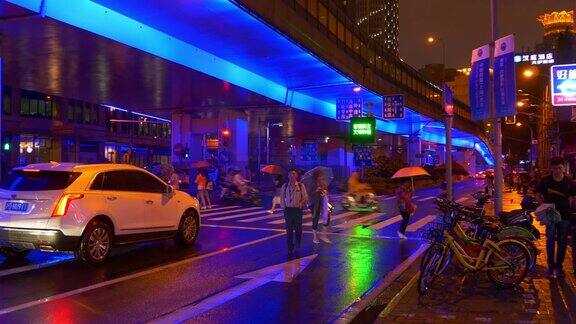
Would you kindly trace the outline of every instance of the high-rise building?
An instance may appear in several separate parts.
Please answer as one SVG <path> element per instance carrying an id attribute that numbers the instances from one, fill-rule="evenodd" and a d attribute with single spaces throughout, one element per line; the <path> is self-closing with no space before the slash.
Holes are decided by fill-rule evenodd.
<path id="1" fill-rule="evenodd" d="M 575 42 L 576 36 L 576 31 L 574 23 L 574 11 L 560 11 L 558 12 L 553 12 L 544 14 L 538 17 L 538 21 L 542 24 L 544 30 L 544 35 L 542 43 L 536 46 L 536 51 L 553 51 L 558 52 L 564 50 L 567 45 L 571 45 Z"/>
<path id="2" fill-rule="evenodd" d="M 399 18 L 399 0 L 339 0 L 338 2 L 355 24 L 357 24 L 362 31 L 378 44 L 395 55 L 398 54 Z"/>

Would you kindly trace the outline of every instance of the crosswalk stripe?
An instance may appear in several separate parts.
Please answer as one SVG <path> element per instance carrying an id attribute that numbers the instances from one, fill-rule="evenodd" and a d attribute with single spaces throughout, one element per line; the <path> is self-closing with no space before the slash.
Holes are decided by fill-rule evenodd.
<path id="1" fill-rule="evenodd" d="M 357 214 L 357 212 L 355 212 L 349 211 L 351 212 L 346 212 L 335 215 L 330 217 L 331 221 L 332 222 L 343 218 Z M 311 226 L 312 224 L 311 220 L 310 222 L 303 223 L 304 226 Z"/>
<path id="2" fill-rule="evenodd" d="M 337 225 L 334 227 L 341 228 L 348 228 L 352 227 L 357 224 L 364 223 L 362 222 L 369 221 L 380 217 L 385 214 L 383 213 L 376 213 L 350 220 Z"/>
<path id="3" fill-rule="evenodd" d="M 239 218 L 256 215 L 260 215 L 264 212 L 268 213 L 264 209 L 256 211 L 245 213 L 237 214 L 228 216 L 220 217 L 210 219 L 208 220 L 215 221 L 227 220 L 232 219 Z"/>
<path id="4" fill-rule="evenodd" d="M 396 198 L 396 196 L 392 196 L 388 197 L 381 200 L 386 201 L 391 200 Z"/>
<path id="5" fill-rule="evenodd" d="M 454 202 L 461 203 L 469 199 L 469 197 L 463 197 L 458 199 Z"/>
<path id="6" fill-rule="evenodd" d="M 254 210 L 258 209 L 265 210 L 261 207 L 250 207 L 248 208 L 243 208 L 232 210 L 221 211 L 215 212 L 211 212 L 205 213 L 201 216 L 207 216 L 205 217 L 212 216 L 218 216 L 218 215 L 234 213 L 245 212 Z"/>
<path id="7" fill-rule="evenodd" d="M 279 224 L 283 224 L 285 223 L 285 219 L 283 217 L 282 219 L 270 222 L 267 223 L 270 224 L 275 224 L 275 225 Z M 312 214 L 310 213 L 308 213 L 303 216 L 303 220 L 308 219 L 312 217 Z"/>
<path id="8" fill-rule="evenodd" d="M 220 207 L 208 209 L 207 211 L 215 211 L 229 209 L 235 208 L 239 208 L 242 206 L 223 206 L 225 207 Z"/>
<path id="9" fill-rule="evenodd" d="M 407 231 L 410 232 L 415 232 L 427 224 L 431 222 L 436 219 L 437 215 L 429 215 L 411 224 L 407 227 Z"/>
<path id="10" fill-rule="evenodd" d="M 419 195 L 414 195 L 416 196 L 412 196 L 412 199 L 416 199 L 420 197 Z"/>
<path id="11" fill-rule="evenodd" d="M 250 218 L 246 219 L 238 220 L 238 222 L 254 222 L 267 219 L 271 219 L 279 217 L 283 217 L 283 211 L 278 211 L 273 214 L 270 214 L 258 217 Z"/>
<path id="12" fill-rule="evenodd" d="M 391 218 L 387 219 L 383 221 L 370 226 L 369 227 L 369 228 L 377 230 L 379 230 L 402 220 L 402 216 L 398 215 Z"/>
<path id="13" fill-rule="evenodd" d="M 422 202 L 434 199 L 437 197 L 431 196 L 428 197 L 424 198 L 418 200 L 418 202 Z"/>

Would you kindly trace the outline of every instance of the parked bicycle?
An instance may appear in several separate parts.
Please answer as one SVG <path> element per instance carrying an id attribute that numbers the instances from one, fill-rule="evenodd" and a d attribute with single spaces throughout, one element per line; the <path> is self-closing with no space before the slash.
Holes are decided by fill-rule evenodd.
<path id="1" fill-rule="evenodd" d="M 506 288 L 517 286 L 525 277 L 529 268 L 530 256 L 526 245 L 519 240 L 506 238 L 498 241 L 485 237 L 480 240 L 468 236 L 460 224 L 464 220 L 460 214 L 454 212 L 452 222 L 447 224 L 440 237 L 436 237 L 433 243 L 428 249 L 422 259 L 420 276 L 418 284 L 418 290 L 421 295 L 425 294 L 431 287 L 436 278 L 443 273 L 453 258 L 464 271 L 470 272 L 485 271 L 492 282 L 499 287 Z"/>

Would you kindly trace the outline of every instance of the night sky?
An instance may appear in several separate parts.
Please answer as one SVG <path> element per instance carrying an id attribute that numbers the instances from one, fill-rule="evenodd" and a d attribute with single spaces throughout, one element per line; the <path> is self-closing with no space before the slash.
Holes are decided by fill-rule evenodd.
<path id="1" fill-rule="evenodd" d="M 429 46 L 425 41 L 428 34 L 432 33 L 443 38 L 446 45 L 446 63 L 448 67 L 460 68 L 469 66 L 471 50 L 490 41 L 490 35 L 489 0 L 400 0 L 400 57 L 415 68 L 419 68 L 428 63 L 441 63 L 442 57 L 441 47 Z M 524 46 L 532 47 L 541 41 L 543 34 L 541 24 L 536 20 L 538 16 L 546 12 L 562 10 L 571 10 L 576 7 L 576 0 L 499 0 L 499 36 L 504 36 L 513 32 L 516 36 L 516 46 L 517 52 Z"/>

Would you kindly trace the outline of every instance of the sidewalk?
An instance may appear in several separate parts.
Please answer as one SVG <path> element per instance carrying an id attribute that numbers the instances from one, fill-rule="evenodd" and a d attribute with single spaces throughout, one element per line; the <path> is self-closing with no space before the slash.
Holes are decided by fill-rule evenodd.
<path id="1" fill-rule="evenodd" d="M 419 260 L 412 267 L 412 271 L 407 271 L 399 281 L 404 283 L 402 287 L 385 297 L 387 306 L 378 316 L 376 323 L 525 323 L 576 323 L 576 283 L 572 268 L 571 247 L 568 248 L 564 268 L 567 277 L 559 280 L 548 278 L 544 275 L 546 268 L 546 261 L 544 227 L 537 224 L 542 234 L 538 244 L 540 251 L 536 267 L 517 289 L 497 290 L 484 273 L 471 274 L 465 275 L 452 265 L 436 282 L 426 296 L 420 297 L 417 290 Z M 504 194 L 504 210 L 518 209 L 521 197 L 515 192 Z"/>

